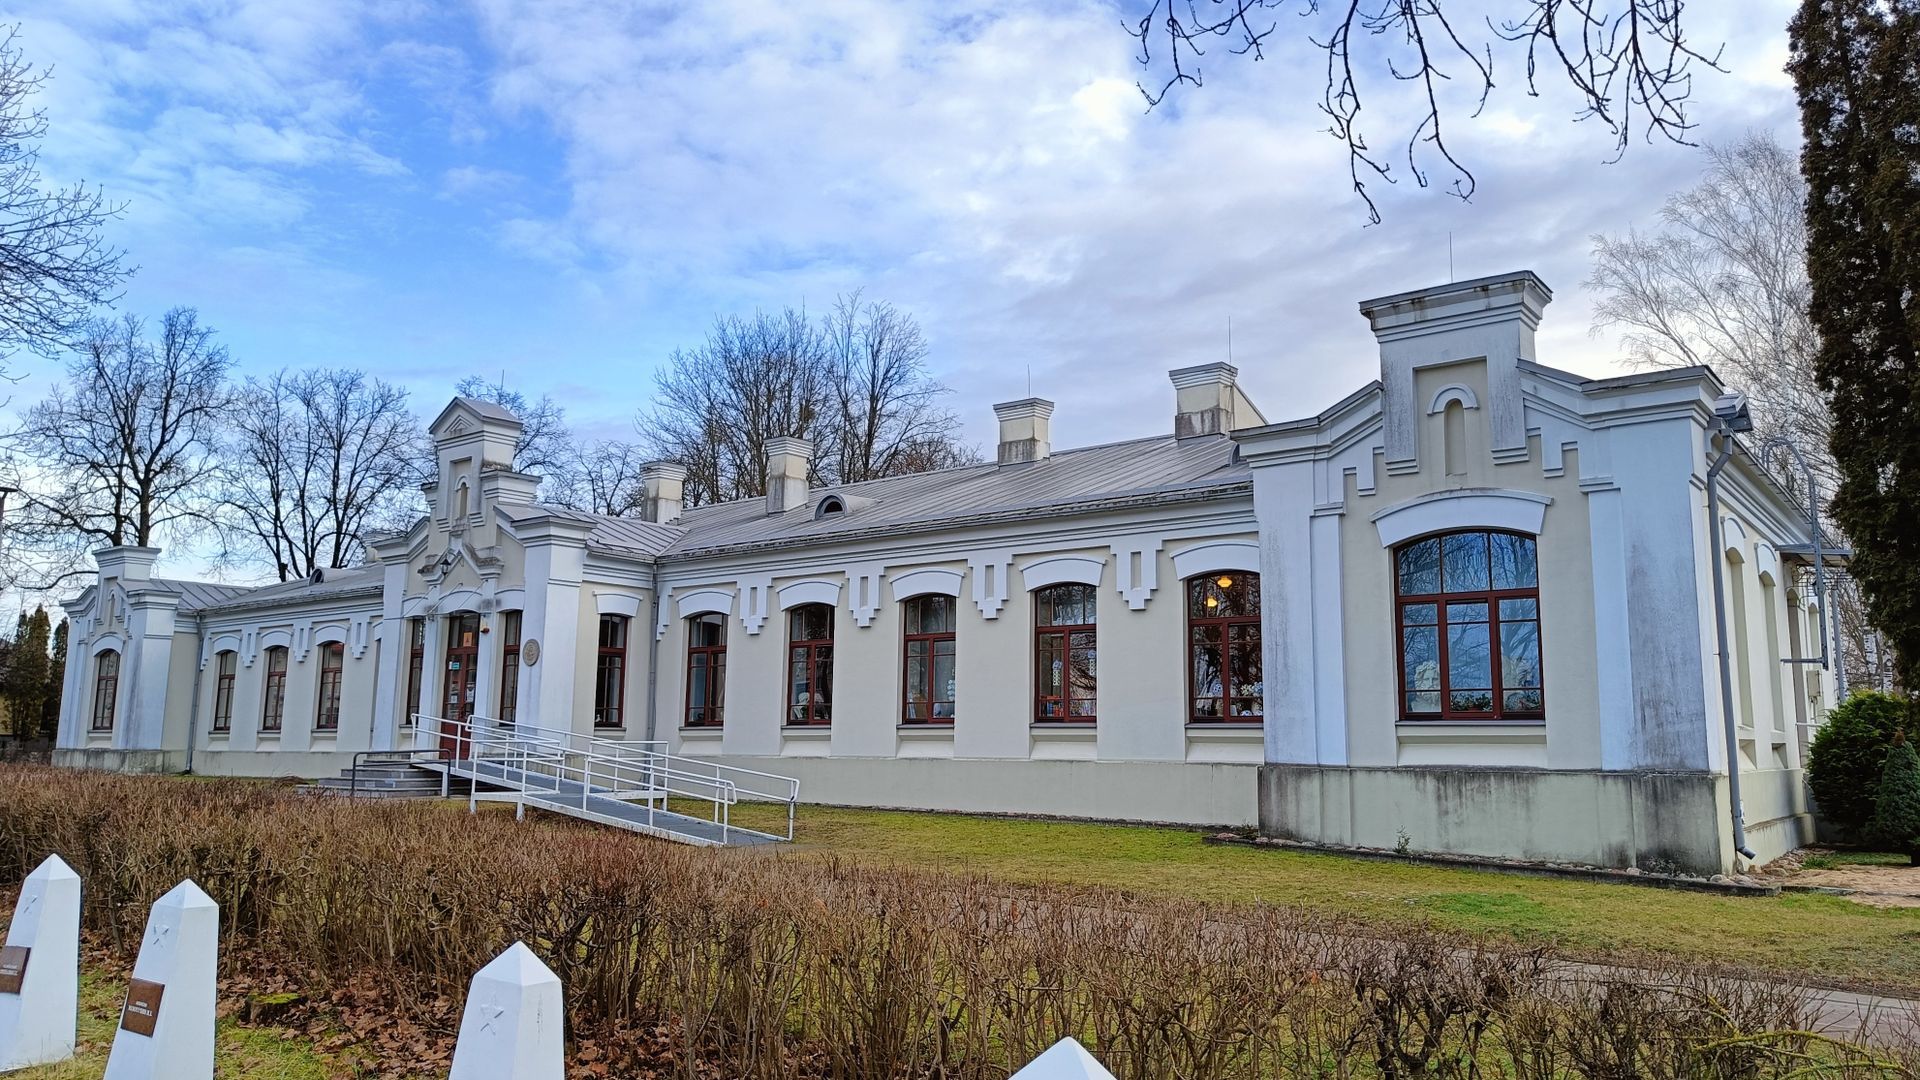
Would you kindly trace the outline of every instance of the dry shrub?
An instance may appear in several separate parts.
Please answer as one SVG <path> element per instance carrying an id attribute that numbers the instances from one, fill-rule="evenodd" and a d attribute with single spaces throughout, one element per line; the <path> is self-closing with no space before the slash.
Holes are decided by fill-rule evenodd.
<path id="1" fill-rule="evenodd" d="M 357 804 L 301 798 L 280 787 L 244 782 L 142 778 L 0 765 L 0 881 L 16 881 L 50 852 L 62 854 L 84 877 L 88 928 L 130 955 L 152 899 L 189 876 L 221 903 L 225 934 L 255 955 L 270 953 L 323 987 L 371 977 L 444 1011 L 478 969 L 513 940 L 526 940 L 566 983 L 571 1030 L 601 1051 L 625 1032 L 656 1031 L 678 1076 L 1000 1079 L 1066 1034 L 1081 1038 L 1123 1080 L 1282 1077 L 1631 1078 L 1912 1075 L 1913 1046 L 1861 1051 L 1808 1033 L 1810 1002 L 1801 991 L 1681 968 L 1627 973 L 1416 928 L 1383 931 L 1329 916 L 1265 907 L 1225 907 L 1069 886 L 1032 886 L 765 852 L 706 852 L 550 818 L 518 824 L 505 814 L 466 815 L 443 803 Z"/>

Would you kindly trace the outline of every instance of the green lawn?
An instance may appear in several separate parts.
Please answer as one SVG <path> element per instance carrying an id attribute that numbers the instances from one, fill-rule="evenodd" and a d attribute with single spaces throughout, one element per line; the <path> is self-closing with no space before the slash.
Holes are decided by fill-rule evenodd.
<path id="1" fill-rule="evenodd" d="M 269 1027 L 244 1027 L 224 1019 L 217 1024 L 215 1072 L 223 1080 L 332 1080 L 361 1074 L 348 1062 L 320 1054 L 306 1037 Z M 105 1069 L 126 988 L 124 980 L 104 978 L 83 970 L 81 982 L 77 1056 L 61 1064 L 31 1068 L 7 1074 L 8 1080 L 98 1080 Z"/>
<path id="2" fill-rule="evenodd" d="M 1615 958 L 1658 953 L 1744 965 L 1840 984 L 1920 991 L 1920 909 L 1875 909 L 1833 896 L 1799 894 L 1754 898 L 1456 870 L 1288 851 L 1203 844 L 1200 833 L 1178 829 L 801 807 L 796 857 L 823 855 L 978 872 L 1016 881 L 1062 880 L 1222 902 L 1266 902 L 1392 921 L 1426 920 L 1443 927 L 1496 934 L 1527 942 L 1550 941 L 1576 951 Z M 735 809 L 736 824 L 783 831 L 785 812 L 745 804 Z"/>

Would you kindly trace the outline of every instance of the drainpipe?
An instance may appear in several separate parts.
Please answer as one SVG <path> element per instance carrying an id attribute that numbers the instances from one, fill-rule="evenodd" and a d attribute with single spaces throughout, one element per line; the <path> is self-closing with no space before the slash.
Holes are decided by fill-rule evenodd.
<path id="1" fill-rule="evenodd" d="M 1733 454 L 1733 432 L 1743 422 L 1750 428 L 1744 398 L 1739 395 L 1727 395 L 1715 404 L 1715 420 L 1711 431 L 1720 438 L 1720 449 L 1707 474 L 1708 511 L 1710 520 L 1711 564 L 1718 659 L 1734 847 L 1737 853 L 1751 861 L 1757 858 L 1746 842 L 1740 783 L 1737 724 L 1733 705 L 1731 663 L 1726 625 L 1724 573 L 1724 543 L 1719 504 L 1718 479 Z"/>
<path id="2" fill-rule="evenodd" d="M 192 774 L 195 745 L 197 738 L 197 724 L 200 701 L 200 691 L 203 673 L 203 666 L 196 655 L 196 665 L 193 679 L 192 698 L 190 703 L 188 735 L 186 747 L 186 773 Z M 204 654 L 205 644 L 205 617 L 203 612 L 195 612 L 196 640 L 199 653 Z"/>
<path id="3" fill-rule="evenodd" d="M 661 590 L 656 576 L 652 590 L 651 620 L 640 630 L 647 635 L 649 654 L 645 740 L 650 742 L 656 740 L 657 704 L 657 685 L 659 646 L 660 636 L 654 631 L 658 624 L 661 604 Z"/>

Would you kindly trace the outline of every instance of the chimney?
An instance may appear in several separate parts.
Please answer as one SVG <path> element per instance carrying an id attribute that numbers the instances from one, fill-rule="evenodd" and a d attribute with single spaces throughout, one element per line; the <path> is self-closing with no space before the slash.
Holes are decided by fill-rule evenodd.
<path id="1" fill-rule="evenodd" d="M 150 579 L 152 569 L 160 553 L 160 548 L 123 545 L 99 549 L 93 552 L 101 579 L 118 578 L 127 582 L 144 582 Z"/>
<path id="2" fill-rule="evenodd" d="M 999 424 L 998 463 L 1002 465 L 1043 460 L 1050 455 L 1050 418 L 1055 406 L 1052 401 L 1031 397 L 993 405 Z"/>
<path id="3" fill-rule="evenodd" d="M 1479 405 L 1487 410 L 1492 454 L 1497 462 L 1525 460 L 1528 453 L 1520 364 L 1535 358 L 1535 330 L 1553 294 L 1536 274 L 1522 270 L 1362 301 L 1359 308 L 1370 323 L 1380 347 L 1385 455 L 1389 473 L 1418 468 L 1418 422 L 1428 403 L 1416 401 L 1415 384 L 1419 369 L 1478 362 L 1484 363 L 1488 400 Z"/>
<path id="4" fill-rule="evenodd" d="M 1238 368 L 1226 362 L 1214 362 L 1169 371 L 1169 378 L 1176 390 L 1176 410 L 1174 433 L 1177 438 L 1229 433 L 1239 427 L 1264 421 L 1237 387 Z"/>
<path id="5" fill-rule="evenodd" d="M 686 468 L 676 463 L 660 461 L 645 464 L 642 469 L 642 512 L 645 520 L 662 524 L 672 523 L 684 509 L 684 484 L 687 474 Z"/>
<path id="6" fill-rule="evenodd" d="M 775 437 L 766 442 L 767 465 L 766 478 L 767 513 L 775 515 L 807 504 L 809 491 L 808 478 L 812 447 L 808 440 L 795 437 Z"/>

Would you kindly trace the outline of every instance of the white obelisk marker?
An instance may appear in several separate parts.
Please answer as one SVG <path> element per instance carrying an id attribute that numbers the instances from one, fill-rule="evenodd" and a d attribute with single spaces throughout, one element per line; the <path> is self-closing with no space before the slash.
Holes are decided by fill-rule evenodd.
<path id="1" fill-rule="evenodd" d="M 210 1080 L 213 1074 L 217 959 L 219 917 L 217 904 L 190 880 L 181 883 L 153 904 L 103 1080 Z"/>
<path id="2" fill-rule="evenodd" d="M 0 956 L 0 1072 L 67 1060 L 73 1056 L 76 1041 L 81 881 L 77 874 L 55 854 L 26 876 Z"/>
<path id="3" fill-rule="evenodd" d="M 1084 1047 L 1071 1037 L 1065 1037 L 1012 1076 L 1011 1080 L 1115 1080 L 1112 1074 L 1101 1065 Z"/>
<path id="4" fill-rule="evenodd" d="M 472 981 L 451 1066 L 450 1080 L 564 1080 L 564 1007 L 561 981 L 522 943 L 517 942 L 479 971 Z"/>

